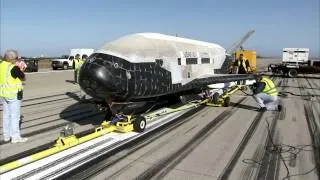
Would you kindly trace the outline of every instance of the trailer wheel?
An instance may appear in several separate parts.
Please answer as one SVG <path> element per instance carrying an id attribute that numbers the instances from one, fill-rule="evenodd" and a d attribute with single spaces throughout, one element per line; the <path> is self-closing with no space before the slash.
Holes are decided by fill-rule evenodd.
<path id="1" fill-rule="evenodd" d="M 297 77 L 298 73 L 296 69 L 290 69 L 288 72 L 288 76 L 292 78 Z"/>
<path id="2" fill-rule="evenodd" d="M 139 116 L 137 117 L 136 117 L 133 123 L 133 125 L 134 131 L 139 132 L 143 132 L 146 126 L 146 121 L 144 117 L 140 116 Z"/>
<path id="3" fill-rule="evenodd" d="M 223 106 L 226 107 L 228 107 L 230 104 L 230 98 L 228 95 L 224 100 Z"/>

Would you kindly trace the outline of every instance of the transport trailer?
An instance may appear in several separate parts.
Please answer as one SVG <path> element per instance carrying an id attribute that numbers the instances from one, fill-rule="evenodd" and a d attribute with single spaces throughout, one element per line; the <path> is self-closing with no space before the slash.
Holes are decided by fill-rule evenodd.
<path id="1" fill-rule="evenodd" d="M 309 57 L 309 49 L 307 48 L 284 48 L 283 50 L 283 54 L 282 63 L 276 64 L 269 64 L 268 67 L 268 72 L 272 72 L 274 74 L 280 74 L 289 77 L 297 77 L 299 73 L 300 74 L 302 73 L 306 74 L 311 73 L 320 73 L 320 60 L 310 60 Z"/>

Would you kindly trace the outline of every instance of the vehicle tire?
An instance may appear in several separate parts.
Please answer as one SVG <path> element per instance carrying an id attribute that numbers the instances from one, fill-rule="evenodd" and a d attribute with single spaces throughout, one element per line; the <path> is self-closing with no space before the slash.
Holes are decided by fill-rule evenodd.
<path id="1" fill-rule="evenodd" d="M 68 69 L 68 64 L 63 64 L 63 69 L 66 70 Z"/>
<path id="2" fill-rule="evenodd" d="M 146 124 L 146 120 L 145 118 L 141 116 L 137 116 L 134 120 L 133 123 L 133 127 L 134 131 L 139 132 L 143 132 L 145 130 Z"/>
<path id="3" fill-rule="evenodd" d="M 54 67 L 51 69 L 56 70 L 57 70 L 57 67 Z"/>
<path id="4" fill-rule="evenodd" d="M 228 107 L 230 104 L 230 98 L 228 95 L 224 100 L 223 106 L 226 107 Z"/>
<path id="5" fill-rule="evenodd" d="M 219 102 L 219 100 L 220 96 L 218 92 L 215 92 L 212 97 L 212 101 L 214 104 L 218 104 Z"/>
<path id="6" fill-rule="evenodd" d="M 290 69 L 288 72 L 288 76 L 292 78 L 297 77 L 298 73 L 299 72 L 295 69 Z"/>

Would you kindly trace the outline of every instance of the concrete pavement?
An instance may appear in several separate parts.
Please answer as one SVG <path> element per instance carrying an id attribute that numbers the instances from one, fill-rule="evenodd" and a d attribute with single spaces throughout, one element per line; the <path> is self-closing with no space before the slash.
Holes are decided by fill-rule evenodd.
<path id="1" fill-rule="evenodd" d="M 239 93 L 232 97 L 233 106 L 217 108 L 207 107 L 190 117 L 180 126 L 168 130 L 149 142 L 144 142 L 132 153 L 126 154 L 130 149 L 124 150 L 104 161 L 105 163 L 97 164 L 97 168 L 101 168 L 102 164 L 107 164 L 117 158 L 117 162 L 103 169 L 91 178 L 98 179 L 133 179 L 137 177 L 144 177 L 168 179 L 215 179 L 223 177 L 229 179 L 282 179 L 288 175 L 293 179 L 317 179 L 316 170 L 311 171 L 316 165 L 314 150 L 311 145 L 320 128 L 320 75 L 309 75 L 309 76 L 290 79 L 276 78 L 275 81 L 279 84 L 280 98 L 285 110 L 281 112 L 269 112 L 261 113 L 256 110 L 257 105 L 252 98 Z M 26 100 L 23 104 L 22 112 L 24 116 L 22 124 L 22 134 L 30 138 L 29 142 L 17 144 L 2 143 L 0 147 L 0 162 L 11 156 L 47 143 L 53 142 L 59 135 L 60 130 L 66 125 L 71 123 L 75 126 L 76 132 L 82 132 L 95 127 L 103 119 L 103 115 L 93 111 L 92 105 L 79 102 L 79 87 L 71 83 L 73 76 L 72 70 L 55 72 L 28 74 L 26 83 L 25 94 Z M 272 136 L 273 145 L 270 140 L 269 136 Z M 309 171 L 307 175 L 302 175 Z"/>

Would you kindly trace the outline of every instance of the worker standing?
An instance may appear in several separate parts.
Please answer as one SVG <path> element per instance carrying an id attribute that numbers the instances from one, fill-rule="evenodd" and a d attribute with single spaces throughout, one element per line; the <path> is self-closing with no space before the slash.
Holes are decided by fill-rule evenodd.
<path id="1" fill-rule="evenodd" d="M 247 74 L 249 72 L 250 66 L 248 59 L 247 59 L 242 55 L 244 54 L 240 54 L 239 59 L 236 60 L 234 64 L 234 67 L 236 67 L 238 72 L 238 74 Z"/>
<path id="2" fill-rule="evenodd" d="M 22 138 L 20 134 L 20 116 L 21 102 L 23 95 L 23 87 L 22 82 L 25 78 L 25 74 L 22 72 L 18 66 L 15 66 L 15 61 L 16 63 L 18 53 L 14 50 L 7 50 L 5 54 L 4 58 L 0 63 L 0 100 L 3 105 L 3 131 L 4 141 L 7 142 L 11 140 L 12 143 L 25 142 L 29 139 L 25 138 Z"/>
<path id="3" fill-rule="evenodd" d="M 88 55 L 84 54 L 82 56 L 82 61 L 85 62 L 88 57 Z"/>
<path id="4" fill-rule="evenodd" d="M 276 87 L 274 83 L 271 79 L 257 75 L 255 79 L 256 79 L 256 83 L 254 85 L 253 93 L 254 93 L 253 97 L 259 105 L 260 107 L 260 111 L 261 111 L 269 110 L 274 111 L 276 110 L 281 111 L 283 106 L 279 105 L 278 94 Z"/>
<path id="5" fill-rule="evenodd" d="M 82 57 L 82 63 L 80 65 L 79 69 L 80 69 L 82 65 L 86 60 L 88 57 L 86 54 L 83 54 Z M 81 87 L 80 88 L 80 94 L 81 100 L 85 100 L 86 98 L 85 93 L 82 92 Z M 79 72 L 80 74 L 80 71 Z"/>
<path id="6" fill-rule="evenodd" d="M 80 54 L 76 54 L 75 58 L 73 64 L 74 62 L 74 83 L 78 83 L 78 77 L 80 68 L 83 63 L 82 59 L 80 58 Z"/>

